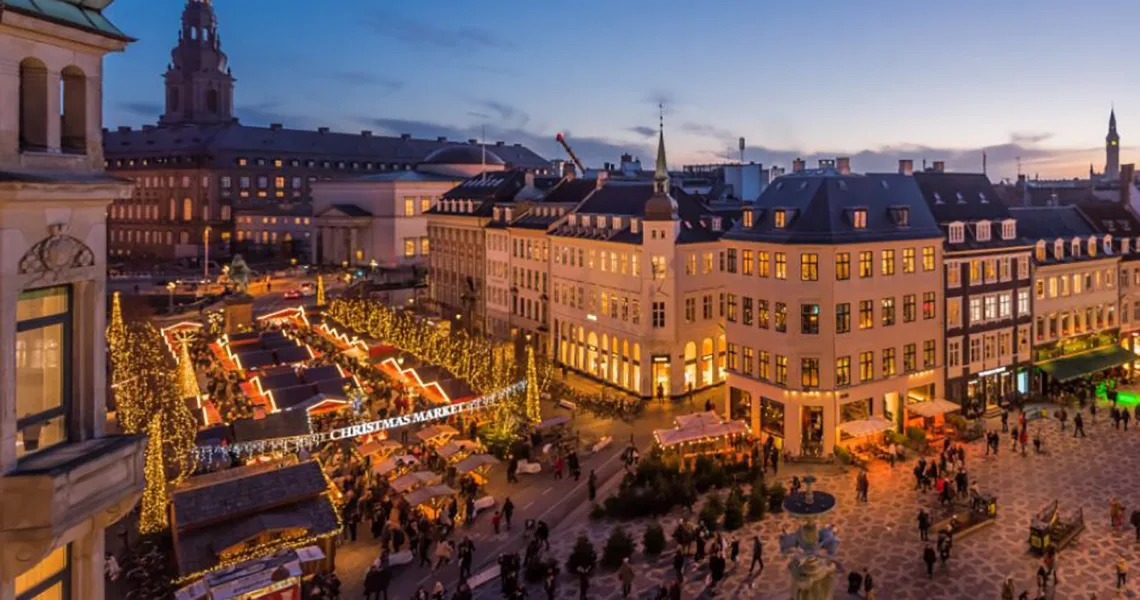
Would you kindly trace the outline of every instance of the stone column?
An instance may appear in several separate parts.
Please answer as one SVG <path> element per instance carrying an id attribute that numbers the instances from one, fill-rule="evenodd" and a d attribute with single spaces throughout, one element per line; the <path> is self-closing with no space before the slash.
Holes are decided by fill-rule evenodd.
<path id="1" fill-rule="evenodd" d="M 349 247 L 348 251 L 349 255 L 347 259 L 350 263 L 354 265 L 357 263 L 356 256 L 356 251 L 358 248 L 358 229 L 355 227 L 349 227 Z"/>
<path id="2" fill-rule="evenodd" d="M 103 600 L 105 596 L 104 579 L 105 531 L 100 528 L 94 528 L 74 541 L 72 545 L 72 583 L 73 597 L 77 600 Z"/>

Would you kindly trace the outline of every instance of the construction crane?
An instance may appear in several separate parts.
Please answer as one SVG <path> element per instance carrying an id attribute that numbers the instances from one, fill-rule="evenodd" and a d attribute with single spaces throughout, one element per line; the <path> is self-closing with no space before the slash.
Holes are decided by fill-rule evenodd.
<path id="1" fill-rule="evenodd" d="M 561 132 L 556 135 L 556 140 L 560 143 L 578 168 L 580 173 L 584 174 L 586 170 L 584 166 L 572 149 Z"/>

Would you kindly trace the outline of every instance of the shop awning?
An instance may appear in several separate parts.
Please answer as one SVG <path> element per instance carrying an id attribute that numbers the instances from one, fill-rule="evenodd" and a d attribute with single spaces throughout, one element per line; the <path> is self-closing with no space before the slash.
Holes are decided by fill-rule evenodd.
<path id="1" fill-rule="evenodd" d="M 912 403 L 906 406 L 908 412 L 914 415 L 925 417 L 932 417 L 962 409 L 959 404 L 943 399 L 933 399 L 928 401 Z"/>
<path id="2" fill-rule="evenodd" d="M 1120 346 L 1113 345 L 1077 355 L 1060 358 L 1037 366 L 1059 381 L 1064 382 L 1127 363 L 1135 357 L 1130 351 Z"/>
<path id="3" fill-rule="evenodd" d="M 868 436 L 883 432 L 892 428 L 893 424 L 888 420 L 880 416 L 872 416 L 866 419 L 845 422 L 838 426 L 839 430 L 848 435 L 855 438 Z"/>

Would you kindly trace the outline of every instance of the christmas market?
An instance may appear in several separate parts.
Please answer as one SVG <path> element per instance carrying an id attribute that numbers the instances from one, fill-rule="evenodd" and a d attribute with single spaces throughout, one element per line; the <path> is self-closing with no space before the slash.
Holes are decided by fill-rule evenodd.
<path id="1" fill-rule="evenodd" d="M 752 434 L 747 424 L 741 420 L 727 421 L 712 411 L 675 417 L 675 428 L 654 430 L 655 444 L 664 451 L 666 456 L 675 458 L 686 464 L 690 463 L 700 456 L 734 456 L 738 459 L 746 452 L 745 443 Z"/>

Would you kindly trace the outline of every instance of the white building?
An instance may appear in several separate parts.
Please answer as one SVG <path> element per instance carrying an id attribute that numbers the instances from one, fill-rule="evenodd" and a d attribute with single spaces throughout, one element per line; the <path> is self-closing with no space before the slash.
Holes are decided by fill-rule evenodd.
<path id="1" fill-rule="evenodd" d="M 143 489 L 143 439 L 105 435 L 106 355 L 105 331 L 106 215 L 111 200 L 130 198 L 131 185 L 104 173 L 101 125 L 103 55 L 122 50 L 131 41 L 100 13 L 110 2 L 55 1 L 51 3 L 11 2 L 0 8 L 0 193 L 0 600 L 61 599 L 103 599 L 105 529 L 133 508 Z"/>

